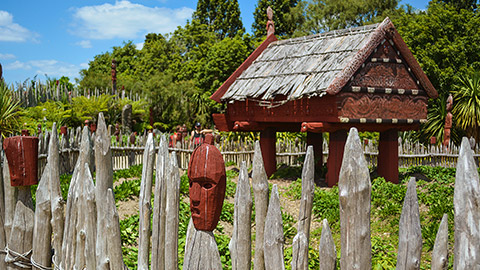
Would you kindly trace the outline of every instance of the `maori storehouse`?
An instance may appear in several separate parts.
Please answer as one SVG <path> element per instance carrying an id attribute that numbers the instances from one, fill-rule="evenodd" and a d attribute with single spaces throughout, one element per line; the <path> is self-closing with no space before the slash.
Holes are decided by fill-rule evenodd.
<path id="1" fill-rule="evenodd" d="M 348 130 L 354 126 L 360 131 L 380 131 L 378 163 L 378 174 L 393 182 L 398 183 L 398 131 L 415 130 L 427 119 L 427 102 L 429 98 L 436 98 L 438 94 L 390 20 L 386 18 L 383 23 L 284 40 L 277 40 L 272 30 L 266 39 L 237 69 L 210 98 L 226 105 L 225 113 L 213 115 L 217 129 L 224 131 L 259 131 L 261 148 L 267 173 L 270 176 L 276 169 L 275 151 L 276 131 L 307 132 L 307 143 L 314 146 L 314 151 L 317 157 L 322 151 L 322 133 L 329 132 L 329 153 L 326 179 L 328 186 L 337 184 Z"/>

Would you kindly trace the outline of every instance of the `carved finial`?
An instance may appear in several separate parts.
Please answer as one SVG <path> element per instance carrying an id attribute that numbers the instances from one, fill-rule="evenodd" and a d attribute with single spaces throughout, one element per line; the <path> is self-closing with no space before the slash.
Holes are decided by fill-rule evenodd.
<path id="1" fill-rule="evenodd" d="M 274 23 L 273 18 L 273 11 L 271 7 L 269 6 L 267 9 L 267 17 L 268 19 L 266 28 L 267 30 L 267 36 L 268 36 L 275 33 Z"/>
<path id="2" fill-rule="evenodd" d="M 0 63 L 0 81 L 2 79 L 2 75 L 3 73 L 2 69 L 2 65 Z"/>
<path id="3" fill-rule="evenodd" d="M 451 112 L 451 111 L 453 107 L 453 99 L 452 95 L 449 95 L 448 99 L 447 97 L 447 102 L 446 107 L 447 113 L 445 119 L 444 131 L 444 135 L 443 146 L 447 148 L 448 148 L 450 142 L 450 138 L 451 134 L 453 116 Z"/>

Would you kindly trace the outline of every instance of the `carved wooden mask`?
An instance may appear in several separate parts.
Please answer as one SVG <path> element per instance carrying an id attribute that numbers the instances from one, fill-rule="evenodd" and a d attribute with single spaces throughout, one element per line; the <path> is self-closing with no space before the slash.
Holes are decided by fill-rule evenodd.
<path id="1" fill-rule="evenodd" d="M 213 231 L 217 225 L 221 212 L 225 195 L 226 183 L 226 176 L 224 160 L 219 150 L 213 144 L 213 134 L 207 134 L 204 143 L 195 149 L 191 157 L 188 170 L 190 201 L 190 208 L 194 225 L 197 230 L 209 231 Z"/>

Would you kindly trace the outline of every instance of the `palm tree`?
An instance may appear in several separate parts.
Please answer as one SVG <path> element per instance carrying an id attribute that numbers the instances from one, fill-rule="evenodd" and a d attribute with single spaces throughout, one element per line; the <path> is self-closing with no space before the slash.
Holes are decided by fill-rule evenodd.
<path id="1" fill-rule="evenodd" d="M 0 131 L 2 136 L 5 137 L 10 134 L 17 132 L 19 132 L 21 124 L 17 120 L 20 112 L 19 110 L 20 106 L 18 101 L 13 97 L 12 92 L 8 87 L 4 81 L 0 79 Z"/>
<path id="2" fill-rule="evenodd" d="M 469 76 L 462 76 L 460 79 L 461 84 L 453 91 L 452 91 L 454 99 L 454 106 L 452 112 L 455 126 L 464 130 L 467 136 L 473 136 L 477 142 L 479 141 L 480 131 L 480 72 L 476 72 Z"/>

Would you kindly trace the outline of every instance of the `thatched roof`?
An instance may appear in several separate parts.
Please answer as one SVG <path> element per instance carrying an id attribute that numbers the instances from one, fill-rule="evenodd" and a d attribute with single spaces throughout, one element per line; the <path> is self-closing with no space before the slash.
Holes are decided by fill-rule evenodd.
<path id="1" fill-rule="evenodd" d="M 387 32 L 393 32 L 399 36 L 388 17 L 381 24 L 377 24 L 354 28 L 334 31 L 320 34 L 272 42 L 259 54 L 254 61 L 234 78 L 230 78 L 211 98 L 218 101 L 243 100 L 249 98 L 267 100 L 273 99 L 278 95 L 283 95 L 289 100 L 307 97 L 338 93 L 341 89 L 368 58 L 373 50 L 384 40 Z M 436 96 L 435 90 L 406 46 L 401 38 L 397 46 L 404 47 L 399 50 L 410 55 L 404 56 L 414 73 L 430 96 Z"/>

